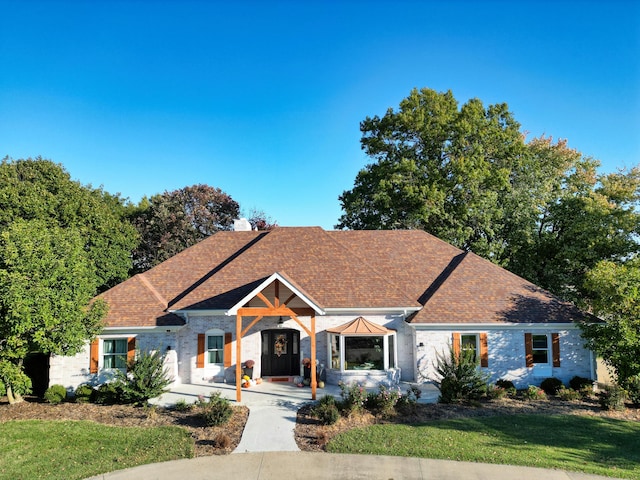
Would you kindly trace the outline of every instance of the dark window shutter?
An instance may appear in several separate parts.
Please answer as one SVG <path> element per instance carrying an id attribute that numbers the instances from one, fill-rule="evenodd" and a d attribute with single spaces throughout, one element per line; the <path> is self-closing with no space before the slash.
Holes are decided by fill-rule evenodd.
<path id="1" fill-rule="evenodd" d="M 482 333 L 479 335 L 480 351 L 480 367 L 488 367 L 489 365 L 488 352 L 488 348 L 487 333 Z"/>
<path id="2" fill-rule="evenodd" d="M 96 338 L 91 342 L 90 347 L 90 366 L 89 370 L 91 374 L 98 373 L 99 359 L 99 340 Z"/>
<path id="3" fill-rule="evenodd" d="M 129 337 L 127 340 L 127 369 L 135 360 L 135 354 L 136 342 L 135 337 Z"/>
<path id="4" fill-rule="evenodd" d="M 204 368 L 205 364 L 205 346 L 206 334 L 198 334 L 197 347 L 197 357 L 196 368 Z"/>
<path id="5" fill-rule="evenodd" d="M 533 347 L 532 334 L 530 333 L 525 333 L 525 343 L 526 367 L 533 367 Z"/>
<path id="6" fill-rule="evenodd" d="M 461 340 L 460 333 L 455 331 L 452 335 L 452 342 L 453 353 L 455 358 L 460 358 Z"/>
<path id="7" fill-rule="evenodd" d="M 560 358 L 560 350 L 559 333 L 551 333 L 552 345 L 552 349 L 553 367 L 561 367 Z"/>

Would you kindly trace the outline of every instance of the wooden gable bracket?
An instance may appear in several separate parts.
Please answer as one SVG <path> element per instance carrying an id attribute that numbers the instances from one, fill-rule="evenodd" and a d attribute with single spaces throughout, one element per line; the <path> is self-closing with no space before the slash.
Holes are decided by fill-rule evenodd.
<path id="1" fill-rule="evenodd" d="M 241 353 L 242 349 L 241 344 L 243 336 L 255 325 L 266 316 L 289 316 L 308 334 L 311 340 L 311 359 L 312 365 L 316 365 L 317 352 L 316 351 L 316 336 L 315 311 L 310 308 L 304 308 L 292 309 L 287 307 L 287 303 L 291 301 L 292 297 L 288 299 L 284 304 L 280 304 L 277 298 L 278 289 L 276 287 L 276 298 L 275 305 L 270 302 L 260 293 L 256 294 L 269 306 L 265 307 L 245 307 L 238 309 L 236 317 L 236 401 L 241 402 L 242 391 L 241 386 L 242 369 L 241 366 Z M 316 391 L 317 387 L 316 368 L 311 368 L 311 378 L 312 400 L 316 400 Z M 310 316 L 310 325 L 308 328 L 298 317 L 301 316 Z M 255 317 L 246 328 L 243 329 L 243 317 Z"/>

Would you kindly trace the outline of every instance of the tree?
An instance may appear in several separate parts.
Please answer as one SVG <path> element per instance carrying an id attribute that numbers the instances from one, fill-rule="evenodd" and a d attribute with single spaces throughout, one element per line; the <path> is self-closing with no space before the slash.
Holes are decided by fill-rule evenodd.
<path id="1" fill-rule="evenodd" d="M 396 111 L 389 109 L 383 117 L 367 117 L 361 124 L 362 148 L 374 161 L 359 172 L 352 189 L 344 192 L 339 198 L 344 212 L 335 228 L 368 229 L 423 229 L 464 250 L 470 250 L 567 299 L 576 300 L 584 294 L 582 286 L 586 272 L 602 259 L 620 259 L 639 251 L 638 238 L 640 231 L 640 169 L 606 175 L 597 175 L 598 162 L 567 146 L 567 142 L 543 137 L 526 142 L 506 104 L 484 106 L 480 100 L 473 98 L 459 108 L 451 92 L 439 93 L 429 89 L 412 91 Z"/>
<path id="2" fill-rule="evenodd" d="M 19 219 L 30 220 L 43 220 L 48 228 L 74 228 L 81 236 L 90 260 L 94 266 L 94 273 L 97 277 L 97 287 L 100 292 L 127 278 L 131 267 L 131 252 L 137 244 L 138 239 L 136 231 L 126 217 L 129 206 L 121 198 L 71 180 L 70 175 L 62 166 L 41 158 L 21 160 L 12 160 L 7 157 L 0 164 L 0 232 Z"/>
<path id="3" fill-rule="evenodd" d="M 623 264 L 602 260 L 587 276 L 586 284 L 593 298 L 594 312 L 602 318 L 602 322 L 586 323 L 582 325 L 586 346 L 602 358 L 607 365 L 613 369 L 619 383 L 624 386 L 640 375 L 640 257 L 636 257 Z"/>
<path id="4" fill-rule="evenodd" d="M 205 185 L 196 185 L 153 196 L 149 199 L 144 198 L 130 219 L 140 234 L 141 242 L 133 254 L 134 271 L 139 272 L 147 270 L 220 230 L 230 230 L 233 226 L 233 220 L 239 217 L 239 205 L 230 196 L 219 189 Z"/>
<path id="5" fill-rule="evenodd" d="M 278 226 L 277 221 L 274 220 L 263 211 L 254 208 L 250 210 L 249 214 L 246 217 L 251 225 L 253 229 L 261 231 L 266 231 L 274 229 Z"/>
<path id="6" fill-rule="evenodd" d="M 29 386 L 25 384 L 22 361 L 26 354 L 33 351 L 60 355 L 75 354 L 102 328 L 101 321 L 106 311 L 106 305 L 100 301 L 89 303 L 95 294 L 99 278 L 95 275 L 95 266 L 85 248 L 86 243 L 82 234 L 74 227 L 62 228 L 42 220 L 28 220 L 17 219 L 0 233 L 0 380 L 5 384 L 11 400 L 11 392 L 24 393 Z"/>

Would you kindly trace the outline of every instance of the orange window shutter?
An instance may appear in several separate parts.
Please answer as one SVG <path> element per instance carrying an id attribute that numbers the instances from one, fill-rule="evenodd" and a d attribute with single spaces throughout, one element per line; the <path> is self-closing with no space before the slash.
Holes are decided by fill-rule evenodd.
<path id="1" fill-rule="evenodd" d="M 553 367 L 561 367 L 560 358 L 560 350 L 559 333 L 551 333 L 552 345 Z"/>
<path id="2" fill-rule="evenodd" d="M 127 340 L 127 366 L 130 366 L 135 360 L 135 354 L 136 342 L 135 337 L 129 337 Z"/>
<path id="3" fill-rule="evenodd" d="M 90 347 L 90 368 L 89 370 L 91 374 L 98 373 L 99 359 L 99 340 L 96 338 L 91 342 Z"/>
<path id="4" fill-rule="evenodd" d="M 532 334 L 530 333 L 525 333 L 525 344 L 526 366 L 529 367 L 533 367 L 533 347 Z"/>
<path id="5" fill-rule="evenodd" d="M 480 367 L 488 367 L 489 362 L 488 357 L 488 346 L 487 333 L 481 333 L 479 337 L 480 337 Z"/>
<path id="6" fill-rule="evenodd" d="M 224 367 L 231 367 L 232 345 L 232 334 L 228 331 L 224 336 Z"/>
<path id="7" fill-rule="evenodd" d="M 459 358 L 460 356 L 461 342 L 460 333 L 456 332 L 455 331 L 452 335 L 453 343 L 453 353 L 456 358 Z"/>
<path id="8" fill-rule="evenodd" d="M 206 334 L 198 334 L 197 347 L 197 351 L 196 368 L 204 368 L 205 364 L 205 346 Z"/>

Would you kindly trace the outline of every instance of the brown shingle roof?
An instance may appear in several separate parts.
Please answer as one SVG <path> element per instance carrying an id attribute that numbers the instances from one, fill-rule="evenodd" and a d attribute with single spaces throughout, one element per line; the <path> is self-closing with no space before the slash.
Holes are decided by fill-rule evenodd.
<path id="1" fill-rule="evenodd" d="M 228 310 L 275 272 L 284 273 L 297 288 L 324 308 L 405 308 L 409 310 L 424 307 L 409 320 L 414 323 L 566 322 L 580 314 L 575 307 L 561 302 L 547 292 L 491 263 L 472 254 L 468 254 L 422 231 L 325 231 L 318 227 L 281 227 L 267 232 L 219 232 L 139 276 L 133 277 L 101 295 L 111 306 L 107 319 L 107 326 L 148 326 L 183 323 L 180 318 L 167 312 L 177 310 Z"/>
<path id="2" fill-rule="evenodd" d="M 344 334 L 369 335 L 386 335 L 392 331 L 383 326 L 375 324 L 362 317 L 359 317 L 343 325 L 333 328 L 327 329 L 327 332 L 331 333 Z"/>

